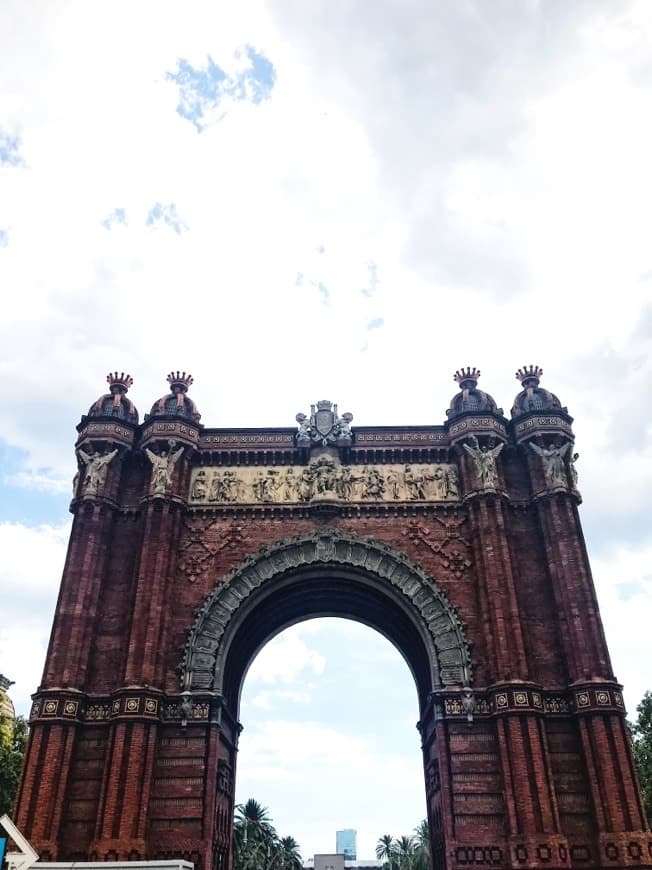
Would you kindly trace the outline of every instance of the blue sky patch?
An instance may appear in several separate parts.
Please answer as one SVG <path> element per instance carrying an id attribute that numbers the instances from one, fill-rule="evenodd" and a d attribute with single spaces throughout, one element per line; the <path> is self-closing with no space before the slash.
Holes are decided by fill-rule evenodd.
<path id="1" fill-rule="evenodd" d="M 0 248 L 4 248 L 8 246 L 9 238 L 9 234 L 8 230 L 4 228 L 0 228 Z"/>
<path id="2" fill-rule="evenodd" d="M 146 220 L 146 225 L 151 226 L 158 224 L 163 224 L 169 226 L 178 234 L 187 231 L 188 227 L 179 215 L 175 203 L 170 203 L 165 205 L 158 201 L 149 211 Z"/>
<path id="3" fill-rule="evenodd" d="M 270 97 L 276 78 L 275 68 L 269 60 L 251 46 L 246 46 L 235 53 L 235 58 L 240 64 L 244 63 L 235 74 L 227 74 L 208 54 L 206 66 L 202 67 L 194 67 L 184 58 L 177 60 L 177 72 L 166 72 L 166 78 L 176 84 L 179 89 L 179 103 L 176 111 L 181 117 L 190 121 L 196 128 L 199 133 L 223 117 L 224 113 L 219 111 L 225 100 L 242 101 L 258 104 Z"/>
<path id="4" fill-rule="evenodd" d="M 0 166 L 25 166 L 24 161 L 19 152 L 22 142 L 21 138 L 18 134 L 12 135 L 0 128 Z"/>
<path id="5" fill-rule="evenodd" d="M 44 523 L 56 525 L 65 522 L 69 515 L 68 509 L 72 493 L 71 482 L 53 477 L 50 469 L 37 469 L 30 471 L 27 465 L 29 455 L 27 451 L 8 445 L 4 440 L 0 440 L 0 522 L 8 521 L 22 523 L 29 526 L 36 526 Z"/>
<path id="6" fill-rule="evenodd" d="M 125 208 L 115 208 L 101 223 L 104 228 L 110 231 L 114 225 L 127 225 L 127 216 Z"/>

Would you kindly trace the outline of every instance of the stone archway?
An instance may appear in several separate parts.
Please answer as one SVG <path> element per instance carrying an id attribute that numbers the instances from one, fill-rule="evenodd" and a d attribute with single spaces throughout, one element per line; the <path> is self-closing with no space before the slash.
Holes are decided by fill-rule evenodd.
<path id="1" fill-rule="evenodd" d="M 235 718 L 242 680 L 254 655 L 274 634 L 293 623 L 314 615 L 338 615 L 350 617 L 376 628 L 398 647 L 414 674 L 422 706 L 432 691 L 463 688 L 472 685 L 472 662 L 462 623 L 442 590 L 419 567 L 385 544 L 332 529 L 281 541 L 246 559 L 219 583 L 198 612 L 187 641 L 181 671 L 181 690 L 192 693 L 211 691 L 221 696 Z"/>

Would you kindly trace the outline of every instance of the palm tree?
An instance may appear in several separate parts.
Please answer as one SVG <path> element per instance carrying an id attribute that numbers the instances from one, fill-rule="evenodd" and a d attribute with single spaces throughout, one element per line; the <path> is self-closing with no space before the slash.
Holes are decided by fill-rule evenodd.
<path id="1" fill-rule="evenodd" d="M 236 805 L 234 828 L 234 865 L 237 870 L 270 870 L 278 837 L 270 819 L 269 811 L 254 799 L 250 799 L 244 804 Z"/>
<path id="2" fill-rule="evenodd" d="M 386 866 L 391 870 L 396 866 L 396 845 L 391 835 L 385 834 L 379 838 L 376 847 L 376 855 L 378 860 L 384 861 Z"/>
<path id="3" fill-rule="evenodd" d="M 403 835 L 399 838 L 396 844 L 398 863 L 399 870 L 412 870 L 416 851 L 416 844 L 412 837 Z"/>
<path id="4" fill-rule="evenodd" d="M 429 870 L 430 864 L 430 833 L 427 819 L 423 819 L 414 829 L 415 851 L 414 865 L 416 870 Z"/>
<path id="5" fill-rule="evenodd" d="M 301 870 L 303 863 L 299 850 L 299 845 L 295 839 L 289 835 L 280 839 L 279 844 L 279 850 L 282 870 Z"/>

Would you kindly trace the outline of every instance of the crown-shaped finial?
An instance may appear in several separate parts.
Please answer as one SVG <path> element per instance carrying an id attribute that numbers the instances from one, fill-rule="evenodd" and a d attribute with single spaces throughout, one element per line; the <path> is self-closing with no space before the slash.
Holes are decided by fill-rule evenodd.
<path id="1" fill-rule="evenodd" d="M 475 367 L 462 367 L 456 371 L 453 377 L 462 390 L 473 389 L 476 385 L 478 380 L 481 375 L 481 371 Z"/>
<path id="2" fill-rule="evenodd" d="M 172 392 L 182 391 L 184 394 L 193 383 L 193 378 L 190 374 L 186 374 L 186 372 L 172 371 L 167 376 L 167 380 L 170 385 Z"/>
<path id="3" fill-rule="evenodd" d="M 540 379 L 543 375 L 543 370 L 537 365 L 529 365 L 518 369 L 515 376 L 522 384 L 525 389 L 538 386 Z"/>
<path id="4" fill-rule="evenodd" d="M 111 393 L 126 393 L 133 384 L 133 378 L 128 374 L 116 372 L 107 374 L 106 379 L 110 386 Z"/>

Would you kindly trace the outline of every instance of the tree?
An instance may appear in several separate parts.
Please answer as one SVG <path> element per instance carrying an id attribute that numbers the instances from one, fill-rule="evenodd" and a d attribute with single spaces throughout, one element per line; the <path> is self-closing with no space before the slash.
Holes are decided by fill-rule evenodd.
<path id="1" fill-rule="evenodd" d="M 379 838 L 376 847 L 376 858 L 385 862 L 385 866 L 392 870 L 396 866 L 397 862 L 396 845 L 391 835 L 385 834 Z"/>
<path id="2" fill-rule="evenodd" d="M 414 829 L 414 837 L 415 847 L 414 864 L 415 870 L 427 870 L 430 866 L 430 833 L 427 819 L 423 819 Z"/>
<path id="3" fill-rule="evenodd" d="M 641 786 L 644 804 L 648 822 L 652 823 L 652 692 L 647 691 L 637 707 L 638 718 L 635 724 L 630 726 L 633 740 L 632 745 L 634 758 Z"/>
<path id="4" fill-rule="evenodd" d="M 292 836 L 287 836 L 280 839 L 279 844 L 279 854 L 281 870 L 301 870 L 303 863 L 299 850 L 299 845 Z"/>
<path id="5" fill-rule="evenodd" d="M 0 816 L 6 813 L 11 815 L 19 781 L 21 766 L 26 744 L 28 731 L 27 723 L 24 717 L 20 716 L 15 719 L 8 719 L 2 716 L 2 731 L 5 736 L 0 740 Z"/>
<path id="6" fill-rule="evenodd" d="M 245 804 L 237 805 L 233 833 L 233 854 L 234 870 L 301 870 L 303 864 L 297 841 L 291 836 L 279 838 L 270 818 L 269 811 L 254 799 L 249 799 Z"/>
<path id="7" fill-rule="evenodd" d="M 399 870 L 413 870 L 416 853 L 416 845 L 414 839 L 410 836 L 403 835 L 397 840 L 396 845 Z"/>

